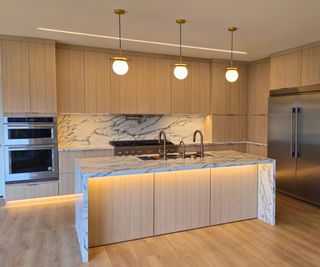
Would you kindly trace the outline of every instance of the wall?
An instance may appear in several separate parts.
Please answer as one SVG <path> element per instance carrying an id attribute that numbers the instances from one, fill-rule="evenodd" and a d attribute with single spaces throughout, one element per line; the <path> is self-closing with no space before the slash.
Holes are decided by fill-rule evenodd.
<path id="1" fill-rule="evenodd" d="M 194 131 L 198 129 L 202 131 L 204 130 L 204 117 L 199 115 L 149 115 L 143 116 L 144 122 L 140 123 L 135 120 L 126 120 L 126 115 L 98 115 L 76 114 L 63 114 L 58 116 L 58 120 L 59 146 L 72 146 L 95 145 L 99 146 L 108 145 L 110 140 L 147 139 L 157 139 L 160 130 L 164 128 L 168 140 L 178 144 L 182 140 L 188 143 L 192 143 L 192 138 Z"/>

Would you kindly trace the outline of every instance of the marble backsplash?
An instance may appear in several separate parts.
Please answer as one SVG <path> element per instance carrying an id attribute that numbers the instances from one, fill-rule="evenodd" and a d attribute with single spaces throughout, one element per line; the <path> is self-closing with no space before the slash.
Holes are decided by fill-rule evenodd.
<path id="1" fill-rule="evenodd" d="M 98 115 L 76 114 L 64 114 L 58 116 L 58 136 L 59 144 L 65 146 L 71 145 L 69 146 L 102 145 L 108 145 L 110 140 L 125 140 L 134 139 L 138 140 L 151 139 L 157 139 L 160 130 L 164 129 L 167 135 L 167 139 L 175 143 L 179 143 L 182 140 L 187 143 L 191 143 L 193 134 L 196 129 L 203 131 L 204 129 L 204 117 L 200 115 L 146 115 L 143 117 L 144 121 L 139 123 L 137 120 L 127 120 L 125 115 Z"/>

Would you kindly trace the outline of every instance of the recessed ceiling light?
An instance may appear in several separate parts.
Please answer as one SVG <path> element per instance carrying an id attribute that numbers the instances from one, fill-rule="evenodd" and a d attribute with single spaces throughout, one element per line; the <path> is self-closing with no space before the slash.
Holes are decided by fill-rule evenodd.
<path id="1" fill-rule="evenodd" d="M 119 37 L 103 35 L 87 33 L 78 32 L 63 30 L 47 28 L 43 28 L 39 27 L 38 30 L 52 32 L 67 34 L 77 35 L 91 37 L 108 39 L 119 40 Z M 127 38 L 121 38 L 122 41 L 151 44 L 156 45 L 168 46 L 175 47 L 179 47 L 179 44 L 166 43 L 162 42 L 151 41 Z M 182 45 L 183 48 L 201 50 L 218 52 L 229 53 L 231 52 L 230 50 L 211 48 L 203 47 L 186 45 Z M 244 54 L 244 55 L 248 54 L 247 52 L 239 51 L 233 51 L 233 53 L 238 54 Z"/>

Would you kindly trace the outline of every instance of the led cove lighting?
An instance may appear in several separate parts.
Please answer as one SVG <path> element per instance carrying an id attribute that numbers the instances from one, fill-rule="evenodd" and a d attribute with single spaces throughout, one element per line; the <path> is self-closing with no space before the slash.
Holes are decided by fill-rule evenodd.
<path id="1" fill-rule="evenodd" d="M 119 37 L 110 36 L 94 34 L 78 32 L 62 30 L 46 28 L 39 27 L 37 30 L 52 32 L 67 34 L 77 35 L 91 37 L 109 39 L 115 40 L 119 40 Z M 162 42 L 150 41 L 137 39 L 125 38 L 121 38 L 122 41 L 151 44 L 156 45 L 168 46 L 175 47 L 179 47 L 179 44 L 166 43 Z M 230 50 L 221 49 L 202 47 L 186 45 L 182 45 L 183 48 L 194 49 L 199 50 L 210 51 L 226 53 L 230 53 L 232 51 Z M 245 55 L 249 53 L 241 51 L 240 51 L 233 51 L 234 54 L 241 54 Z"/>

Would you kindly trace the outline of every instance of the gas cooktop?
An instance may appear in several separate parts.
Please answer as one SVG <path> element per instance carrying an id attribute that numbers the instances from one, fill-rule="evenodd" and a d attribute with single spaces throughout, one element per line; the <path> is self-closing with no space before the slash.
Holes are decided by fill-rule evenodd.
<path id="1" fill-rule="evenodd" d="M 126 140 L 122 141 L 111 141 L 108 143 L 114 147 L 131 147 L 148 146 L 157 146 L 159 145 L 159 141 L 157 140 Z M 173 145 L 173 143 L 169 141 L 166 141 L 166 144 L 169 145 Z M 160 144 L 164 145 L 163 144 L 163 140 L 162 139 Z"/>

